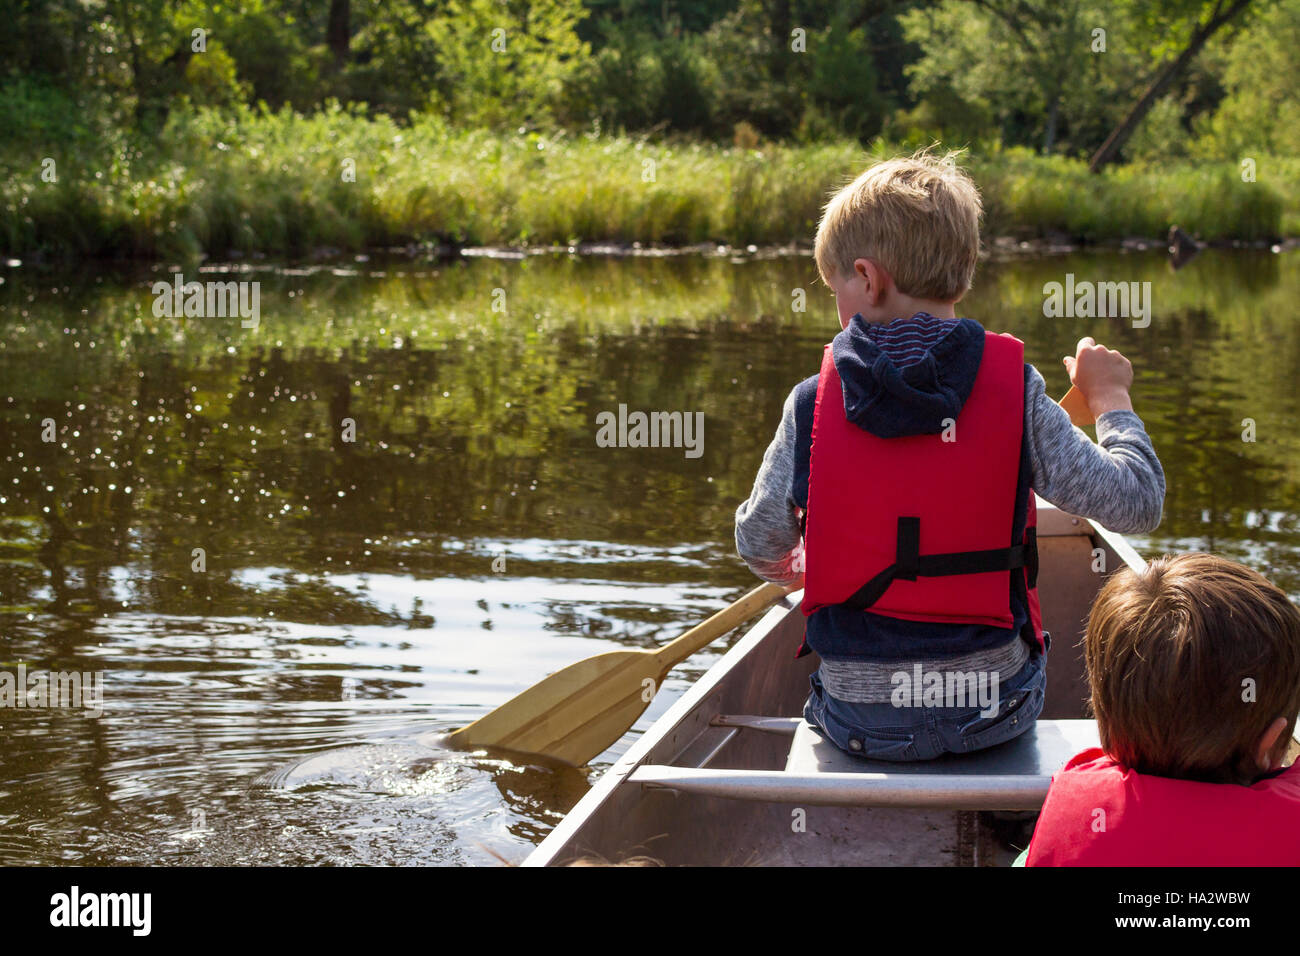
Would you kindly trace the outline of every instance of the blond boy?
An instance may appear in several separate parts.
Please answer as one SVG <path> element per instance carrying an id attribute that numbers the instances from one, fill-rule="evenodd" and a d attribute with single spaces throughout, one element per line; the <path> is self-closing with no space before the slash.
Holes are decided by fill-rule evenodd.
<path id="1" fill-rule="evenodd" d="M 956 305 L 970 288 L 979 253 L 980 198 L 976 187 L 951 157 L 925 153 L 875 164 L 829 200 L 817 232 L 814 254 L 821 277 L 835 293 L 841 330 L 824 352 L 821 371 L 793 388 L 749 498 L 736 512 L 737 551 L 758 576 L 781 583 L 797 581 L 805 565 L 806 646 L 821 656 L 804 717 L 848 753 L 888 760 L 918 760 L 990 747 L 1025 731 L 1042 709 L 1048 636 L 1041 630 L 1037 602 L 1033 491 L 1062 509 L 1124 532 L 1149 531 L 1160 522 L 1165 486 L 1163 470 L 1128 395 L 1133 371 L 1126 358 L 1085 338 L 1063 363 L 1098 420 L 1094 444 L 1045 393 L 1044 379 L 1023 360 L 1023 342 L 991 334 L 970 318 L 957 318 Z"/>

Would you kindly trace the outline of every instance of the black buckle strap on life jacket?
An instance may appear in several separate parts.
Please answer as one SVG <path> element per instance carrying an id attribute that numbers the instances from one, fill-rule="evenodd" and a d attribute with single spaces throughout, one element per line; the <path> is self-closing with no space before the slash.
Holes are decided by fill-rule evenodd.
<path id="1" fill-rule="evenodd" d="M 1025 565 L 1028 590 L 1036 588 L 1039 566 L 1039 557 L 1036 538 L 1036 527 L 1027 527 L 1026 532 L 1025 550 L 1026 560 Z"/>
<path id="2" fill-rule="evenodd" d="M 938 577 L 1004 571 L 1026 568 L 1031 580 L 1030 587 L 1036 582 L 1038 558 L 1035 536 L 1031 528 L 1024 544 L 995 549 L 926 555 L 920 555 L 920 517 L 905 516 L 898 518 L 895 562 L 872 578 L 842 604 L 856 610 L 866 610 L 876 603 L 895 580 L 913 581 L 920 577 Z"/>
<path id="3" fill-rule="evenodd" d="M 1025 530 L 1026 552 L 1025 574 L 1021 575 L 1013 575 L 1011 581 L 1013 593 L 1018 596 L 1026 610 L 1026 615 L 1020 631 L 1020 636 L 1032 650 L 1045 649 L 1048 639 L 1045 630 L 1041 645 L 1039 635 L 1035 628 L 1030 607 L 1029 592 L 1036 587 L 1039 563 L 1035 527 L 1030 527 Z"/>

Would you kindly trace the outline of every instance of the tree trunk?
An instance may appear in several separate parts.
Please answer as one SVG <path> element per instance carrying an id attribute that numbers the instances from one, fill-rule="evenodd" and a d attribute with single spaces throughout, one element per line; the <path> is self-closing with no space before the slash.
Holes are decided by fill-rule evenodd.
<path id="1" fill-rule="evenodd" d="M 779 81 L 787 75 L 791 45 L 792 18 L 790 0 L 773 0 L 769 12 L 769 28 L 772 44 L 772 76 Z"/>
<path id="2" fill-rule="evenodd" d="M 333 54 L 336 66 L 340 67 L 348 60 L 350 41 L 350 0 L 331 0 L 329 9 L 327 31 L 327 43 Z"/>
<path id="3" fill-rule="evenodd" d="M 1052 95 L 1047 119 L 1042 151 L 1044 156 L 1052 154 L 1057 132 L 1059 113 L 1059 95 Z"/>
<path id="4" fill-rule="evenodd" d="M 1162 68 L 1125 117 L 1091 158 L 1089 168 L 1092 173 L 1099 172 L 1105 165 L 1114 162 L 1147 113 L 1186 69 L 1212 35 L 1249 6 L 1251 0 L 1234 0 L 1228 8 L 1220 12 L 1218 2 L 1211 18 L 1195 30 L 1186 48 L 1172 61 Z"/>

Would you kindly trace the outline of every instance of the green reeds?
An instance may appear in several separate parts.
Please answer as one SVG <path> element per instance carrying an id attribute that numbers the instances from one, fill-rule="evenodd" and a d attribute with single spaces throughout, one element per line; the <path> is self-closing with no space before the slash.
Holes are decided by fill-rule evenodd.
<path id="1" fill-rule="evenodd" d="M 160 139 L 140 146 L 123 139 L 61 153 L 57 146 L 0 155 L 0 254 L 68 259 L 115 257 L 179 260 L 241 252 L 295 257 L 325 247 L 347 251 L 414 243 L 481 245 L 546 245 L 585 241 L 679 244 L 719 242 L 735 245 L 809 243 L 827 194 L 891 148 L 879 143 L 869 153 L 856 144 L 794 145 L 768 144 L 752 149 L 613 136 L 451 130 L 435 119 L 414 116 L 410 125 L 333 107 L 306 117 L 287 112 L 177 110 Z M 1162 237 L 1173 222 L 1206 240 L 1259 240 L 1300 232 L 1300 161 L 1259 159 L 1256 182 L 1243 181 L 1240 168 L 1227 161 L 1120 167 L 1093 177 L 1080 161 L 1012 150 L 968 156 L 966 161 L 985 198 L 986 234 L 1105 241 L 1133 236 Z M 58 181 L 42 181 L 42 159 L 55 158 Z"/>

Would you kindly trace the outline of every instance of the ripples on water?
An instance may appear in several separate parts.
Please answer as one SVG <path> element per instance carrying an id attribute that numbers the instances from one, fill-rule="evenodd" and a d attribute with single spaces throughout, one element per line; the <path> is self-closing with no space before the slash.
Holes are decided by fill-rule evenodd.
<path id="1" fill-rule="evenodd" d="M 622 546 L 557 543 L 552 577 L 426 580 L 383 574 L 322 575 L 316 583 L 360 594 L 375 608 L 410 606 L 416 597 L 437 612 L 401 626 L 308 624 L 249 618 L 199 618 L 126 612 L 84 623 L 49 668 L 106 672 L 106 702 L 99 720 L 68 711 L 0 711 L 5 736 L 0 851 L 5 862 L 295 864 L 495 862 L 492 853 L 517 862 L 588 789 L 588 777 L 617 757 L 627 742 L 613 748 L 588 770 L 518 765 L 504 759 L 442 750 L 430 737 L 460 726 L 564 664 L 608 649 L 657 644 L 725 602 L 726 589 L 643 586 L 570 576 L 608 552 L 614 564 L 632 559 L 680 565 L 673 555 Z M 280 764 L 361 740 L 368 745 L 317 775 L 302 773 L 293 792 L 249 789 L 254 777 Z M 28 639 L 7 643 L 6 656 L 15 661 L 48 659 L 49 633 L 59 622 L 41 615 L 29 622 Z M 637 728 L 648 726 L 716 655 L 703 655 L 676 673 Z M 250 588 L 275 587 L 274 574 L 260 568 L 242 574 Z M 581 549 L 583 562 L 570 566 L 561 555 Z M 521 541 L 511 552 L 536 551 Z"/>
<path id="2" fill-rule="evenodd" d="M 464 724 L 564 664 L 613 648 L 662 644 L 752 584 L 732 552 L 731 513 L 747 493 L 790 386 L 817 368 L 820 345 L 835 328 L 833 304 L 806 261 L 577 261 L 566 258 L 370 270 L 303 269 L 244 273 L 263 282 L 261 327 L 243 331 L 235 321 L 154 319 L 147 277 L 54 279 L 11 271 L 0 289 L 0 669 L 105 670 L 103 717 L 58 710 L 0 710 L 0 863 L 187 864 L 492 863 L 523 858 L 611 761 L 725 649 L 725 641 L 680 667 L 634 730 L 587 770 L 562 770 L 437 749 L 436 735 Z M 1207 253 L 1174 277 L 1158 257 L 1106 254 L 986 266 L 963 313 L 1022 336 L 1054 395 L 1067 387 L 1058 358 L 1086 333 L 1127 352 L 1140 373 L 1134 397 L 1170 475 L 1165 522 L 1139 549 L 1212 548 L 1263 570 L 1294 594 L 1300 593 L 1296 397 L 1300 360 L 1296 255 Z M 1152 280 L 1155 318 L 1147 331 L 1112 320 L 1045 320 L 1042 285 L 1072 271 L 1082 278 Z M 705 412 L 705 455 L 690 461 L 677 449 L 597 449 L 593 416 L 622 402 L 633 409 Z M 288 791 L 249 788 L 259 774 L 332 747 L 364 746 Z M 794 288 L 808 289 L 808 312 L 790 311 Z M 356 421 L 357 443 L 339 440 L 341 419 Z M 507 290 L 508 313 L 492 313 L 495 289 Z M 40 440 L 44 419 L 55 420 L 58 442 Z M 1256 422 L 1258 441 L 1241 441 L 1243 419 Z M 194 548 L 203 548 L 206 571 L 194 571 Z"/>

